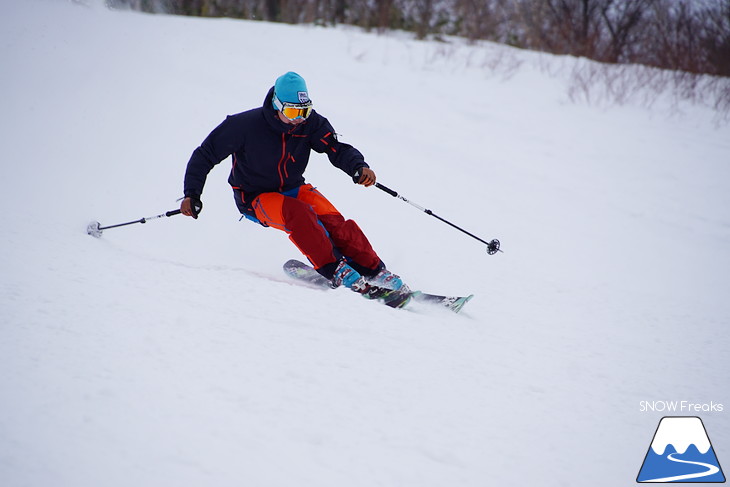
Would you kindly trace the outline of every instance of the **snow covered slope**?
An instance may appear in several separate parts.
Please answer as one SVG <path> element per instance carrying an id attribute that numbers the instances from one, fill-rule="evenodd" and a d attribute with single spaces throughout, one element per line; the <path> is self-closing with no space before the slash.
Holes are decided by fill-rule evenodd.
<path id="1" fill-rule="evenodd" d="M 713 113 L 691 105 L 669 117 L 669 102 L 658 101 L 651 111 L 631 106 L 600 108 L 568 103 L 564 70 L 576 61 L 488 45 L 475 47 L 411 41 L 400 35 L 373 36 L 356 30 L 158 16 L 109 11 L 94 2 L 7 1 L 0 22 L 0 111 L 2 231 L 0 235 L 0 480 L 3 486 L 485 486 L 613 486 L 633 483 L 660 417 L 667 412 L 640 412 L 640 401 L 679 400 L 730 405 L 728 393 L 730 302 L 730 130 L 712 125 Z M 359 221 L 383 259 L 413 287 L 436 292 L 477 294 L 460 316 L 425 306 L 393 311 L 343 290 L 323 292 L 291 283 L 280 270 L 281 263 L 299 255 L 283 234 L 239 220 L 226 182 L 228 161 L 212 171 L 198 222 L 181 216 L 105 232 L 100 240 L 85 235 L 87 222 L 120 223 L 176 208 L 186 162 L 193 148 L 226 116 L 258 105 L 278 74 L 296 70 L 307 79 L 316 108 L 333 122 L 342 139 L 359 147 L 384 184 L 486 239 L 501 238 L 504 253 L 488 257 L 482 245 L 376 189 L 356 186 L 322 156 L 313 157 L 307 176 L 348 216 Z M 702 417 L 721 463 L 730 463 L 729 412 L 676 411 Z"/>

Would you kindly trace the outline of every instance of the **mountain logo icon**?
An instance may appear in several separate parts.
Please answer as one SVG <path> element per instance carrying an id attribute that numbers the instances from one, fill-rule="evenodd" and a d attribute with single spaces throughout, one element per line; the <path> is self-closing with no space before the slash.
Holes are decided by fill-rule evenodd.
<path id="1" fill-rule="evenodd" d="M 636 481 L 642 483 L 696 482 L 701 483 L 722 483 L 726 481 L 725 477 L 703 423 L 699 417 L 674 417 L 668 416 L 661 419 L 646 455 Z"/>

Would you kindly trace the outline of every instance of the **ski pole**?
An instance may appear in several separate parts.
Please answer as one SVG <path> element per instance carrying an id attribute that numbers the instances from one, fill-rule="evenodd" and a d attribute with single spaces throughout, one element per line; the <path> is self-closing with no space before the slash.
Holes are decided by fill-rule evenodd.
<path id="1" fill-rule="evenodd" d="M 498 252 L 502 252 L 500 249 L 500 243 L 498 239 L 493 239 L 488 242 L 480 238 L 434 213 L 430 210 L 423 207 L 411 201 L 400 195 L 395 191 L 381 184 L 376 182 L 375 186 L 385 192 L 396 198 L 400 199 L 429 215 L 434 217 L 443 222 L 475 239 L 487 245 L 487 254 L 492 255 Z"/>
<path id="2" fill-rule="evenodd" d="M 181 213 L 180 209 L 176 209 L 157 215 L 149 217 L 145 217 L 138 220 L 101 227 L 99 222 L 95 221 L 90 222 L 87 227 L 87 233 L 97 238 L 101 237 L 103 230 L 125 226 L 139 223 L 144 224 L 149 220 L 158 219 L 164 217 L 170 217 Z"/>

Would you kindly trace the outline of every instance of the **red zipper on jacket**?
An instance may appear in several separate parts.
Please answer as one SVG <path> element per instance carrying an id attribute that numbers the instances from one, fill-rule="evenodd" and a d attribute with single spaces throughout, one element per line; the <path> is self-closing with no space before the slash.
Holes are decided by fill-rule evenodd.
<path id="1" fill-rule="evenodd" d="M 278 172 L 280 179 L 280 185 L 279 189 L 280 193 L 283 189 L 284 183 L 285 182 L 284 175 L 282 171 L 283 169 L 285 172 L 285 166 L 287 158 L 286 149 L 286 134 L 282 132 L 282 151 L 280 159 L 278 165 Z"/>
<path id="2" fill-rule="evenodd" d="M 306 135 L 296 134 L 291 133 L 297 127 L 293 127 L 288 133 L 282 133 L 282 151 L 280 159 L 277 166 L 278 172 L 280 179 L 280 183 L 279 192 L 283 191 L 283 188 L 285 183 L 285 179 L 289 177 L 287 168 L 287 164 L 289 160 L 296 162 L 295 158 L 291 154 L 287 152 L 286 143 L 286 136 L 287 134 L 293 137 L 306 137 Z"/>

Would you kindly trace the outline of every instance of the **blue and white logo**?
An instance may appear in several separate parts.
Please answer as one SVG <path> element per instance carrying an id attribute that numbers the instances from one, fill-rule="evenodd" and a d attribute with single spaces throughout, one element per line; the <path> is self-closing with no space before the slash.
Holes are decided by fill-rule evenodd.
<path id="1" fill-rule="evenodd" d="M 699 417 L 664 417 L 660 421 L 637 478 L 637 482 L 642 483 L 697 482 L 706 483 L 722 483 L 726 480 L 708 436 L 703 423 Z"/>

